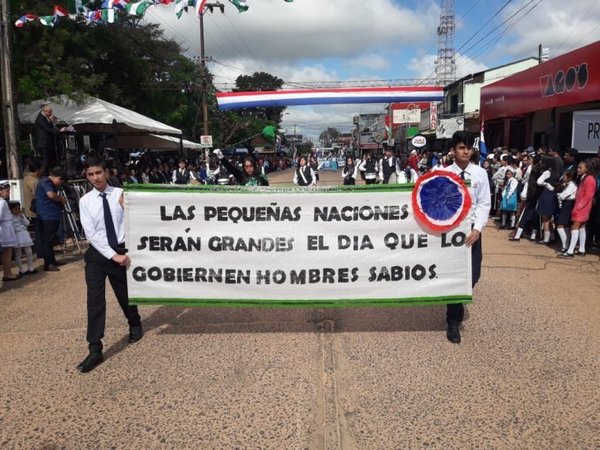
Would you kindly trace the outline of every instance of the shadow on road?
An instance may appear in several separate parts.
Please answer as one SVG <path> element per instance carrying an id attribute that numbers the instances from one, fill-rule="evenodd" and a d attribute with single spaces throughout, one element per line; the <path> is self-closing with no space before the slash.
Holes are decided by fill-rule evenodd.
<path id="1" fill-rule="evenodd" d="M 439 331 L 445 329 L 445 306 L 431 307 L 397 307 L 314 309 L 291 309 L 287 308 L 277 309 L 251 308 L 185 308 L 162 306 L 144 320 L 144 326 L 147 331 L 157 328 L 164 334 L 243 333 L 270 333 L 315 332 L 322 330 L 327 322 L 326 329 L 336 332 L 378 332 L 401 331 Z"/>

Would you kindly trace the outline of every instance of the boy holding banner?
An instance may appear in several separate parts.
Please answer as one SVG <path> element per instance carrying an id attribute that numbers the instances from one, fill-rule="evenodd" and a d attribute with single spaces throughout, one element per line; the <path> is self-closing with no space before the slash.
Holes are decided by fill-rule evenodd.
<path id="1" fill-rule="evenodd" d="M 455 154 L 454 163 L 443 170 L 454 173 L 466 181 L 470 181 L 471 185 L 472 205 L 467 219 L 472 223 L 472 230 L 465 243 L 472 250 L 472 286 L 474 287 L 478 281 L 481 273 L 482 251 L 481 233 L 487 222 L 491 206 L 489 181 L 486 171 L 482 168 L 470 162 L 473 155 L 474 135 L 466 131 L 458 131 L 453 134 L 451 151 Z M 450 342 L 457 344 L 461 342 L 459 327 L 464 317 L 464 304 L 447 304 L 447 337 Z"/>
<path id="2" fill-rule="evenodd" d="M 81 222 L 90 245 L 85 255 L 85 277 L 87 288 L 87 340 L 89 344 L 89 354 L 76 368 L 83 373 L 91 371 L 104 360 L 101 340 L 104 336 L 106 312 L 105 283 L 107 276 L 123 312 L 129 323 L 129 343 L 134 343 L 140 340 L 143 335 L 141 320 L 136 306 L 129 306 L 126 271 L 131 262 L 124 244 L 125 233 L 122 189 L 108 185 L 108 173 L 105 162 L 94 158 L 88 158 L 85 165 L 85 176 L 94 189 L 80 199 L 80 214 Z"/>

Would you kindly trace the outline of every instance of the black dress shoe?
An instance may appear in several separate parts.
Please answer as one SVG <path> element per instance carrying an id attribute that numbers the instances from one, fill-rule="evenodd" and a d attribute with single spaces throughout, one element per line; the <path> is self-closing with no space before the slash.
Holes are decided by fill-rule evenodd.
<path id="1" fill-rule="evenodd" d="M 82 373 L 86 373 L 92 370 L 104 361 L 102 352 L 91 352 L 76 368 Z"/>
<path id="2" fill-rule="evenodd" d="M 461 343 L 461 338 L 459 330 L 459 324 L 454 322 L 448 324 L 447 333 L 447 339 L 451 342 L 457 344 Z"/>
<path id="3" fill-rule="evenodd" d="M 56 272 L 61 270 L 55 265 L 48 265 L 44 267 L 44 270 L 50 272 Z"/>
<path id="4" fill-rule="evenodd" d="M 134 326 L 130 326 L 129 339 L 129 344 L 137 342 L 142 338 L 144 333 L 143 332 L 141 324 L 140 325 Z"/>

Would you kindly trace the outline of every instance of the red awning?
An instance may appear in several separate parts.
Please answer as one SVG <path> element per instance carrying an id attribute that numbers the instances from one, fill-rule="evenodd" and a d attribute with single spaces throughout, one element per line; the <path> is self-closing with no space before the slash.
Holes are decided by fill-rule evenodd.
<path id="1" fill-rule="evenodd" d="M 530 68 L 482 88 L 480 105 L 481 119 L 486 121 L 500 118 L 511 117 L 536 111 L 565 106 L 570 106 L 600 100 L 600 41 L 560 56 L 534 67 Z"/>

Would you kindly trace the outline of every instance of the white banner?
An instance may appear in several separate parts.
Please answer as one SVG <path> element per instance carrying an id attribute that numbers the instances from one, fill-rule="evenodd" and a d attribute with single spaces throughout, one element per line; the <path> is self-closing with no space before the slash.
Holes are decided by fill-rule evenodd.
<path id="1" fill-rule="evenodd" d="M 590 110 L 588 111 L 577 111 L 573 112 L 573 122 L 572 147 L 583 153 L 596 153 L 600 147 L 600 110 Z"/>
<path id="2" fill-rule="evenodd" d="M 393 124 L 416 124 L 420 123 L 421 117 L 421 110 L 418 108 L 411 109 L 396 109 L 392 111 L 392 116 Z"/>
<path id="3" fill-rule="evenodd" d="M 456 131 L 460 131 L 464 130 L 464 119 L 462 116 L 460 117 L 445 119 L 440 119 L 437 126 L 436 131 L 436 138 L 441 139 L 451 139 L 453 135 Z"/>
<path id="4" fill-rule="evenodd" d="M 471 252 L 463 245 L 471 226 L 464 222 L 447 234 L 435 235 L 426 233 L 417 223 L 412 211 L 410 188 L 398 184 L 337 189 L 258 188 L 218 189 L 204 187 L 180 189 L 134 187 L 126 192 L 126 242 L 132 262 L 128 275 L 130 301 L 137 304 L 230 304 L 234 305 L 279 304 L 351 305 L 368 304 L 428 304 L 471 301 Z"/>

